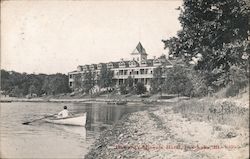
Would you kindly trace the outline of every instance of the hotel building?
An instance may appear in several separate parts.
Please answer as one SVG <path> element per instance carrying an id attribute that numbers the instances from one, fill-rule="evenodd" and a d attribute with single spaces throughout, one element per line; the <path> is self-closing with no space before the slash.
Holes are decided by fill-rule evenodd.
<path id="1" fill-rule="evenodd" d="M 104 65 L 113 72 L 113 79 L 111 79 L 115 82 L 116 86 L 123 84 L 127 81 L 128 77 L 131 76 L 135 85 L 138 81 L 139 82 L 143 83 L 149 91 L 151 87 L 150 85 L 151 81 L 153 78 L 153 76 L 155 68 L 160 67 L 169 68 L 173 67 L 172 63 L 165 57 L 162 57 L 150 59 L 147 58 L 148 54 L 146 52 L 140 41 L 134 50 L 131 54 L 131 60 L 125 60 L 121 59 L 120 61 L 116 62 L 103 63 L 87 65 L 81 65 L 77 66 L 77 70 L 72 72 L 68 72 L 69 78 L 69 85 L 71 89 L 77 89 L 75 86 L 75 79 L 76 75 L 81 75 L 83 81 L 84 74 L 89 71 L 91 71 L 95 76 L 94 80 L 95 78 L 96 80 L 99 75 L 101 70 Z"/>

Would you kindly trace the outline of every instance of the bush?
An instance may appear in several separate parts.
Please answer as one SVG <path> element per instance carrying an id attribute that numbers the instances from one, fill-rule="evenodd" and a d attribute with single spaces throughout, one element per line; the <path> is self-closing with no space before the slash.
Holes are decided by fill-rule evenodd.
<path id="1" fill-rule="evenodd" d="M 238 67 L 234 66 L 233 65 L 230 69 L 229 76 L 230 81 L 228 89 L 226 89 L 226 97 L 231 97 L 235 96 L 239 94 L 240 90 L 246 87 L 247 87 L 248 83 L 248 79 L 246 71 Z"/>
<path id="2" fill-rule="evenodd" d="M 138 82 L 136 85 L 136 94 L 142 94 L 146 92 L 146 88 L 143 83 Z"/>
<path id="3" fill-rule="evenodd" d="M 199 100 L 195 99 L 187 101 L 183 101 L 179 103 L 173 108 L 174 112 L 179 113 L 180 113 L 185 117 L 190 118 L 195 120 L 206 121 L 211 121 L 216 123 L 225 124 L 236 126 L 249 127 L 249 108 L 240 107 L 235 104 L 235 103 L 228 101 L 220 101 L 214 102 L 214 98 L 206 98 L 202 100 Z"/>
<path id="4" fill-rule="evenodd" d="M 226 88 L 225 96 L 227 97 L 231 97 L 235 96 L 239 94 L 239 87 L 237 85 L 233 84 L 234 85 L 229 85 L 227 89 Z"/>
<path id="5" fill-rule="evenodd" d="M 191 70 L 187 75 L 190 80 L 192 84 L 192 88 L 191 95 L 193 97 L 202 97 L 207 95 L 208 93 L 208 89 L 207 89 L 205 76 L 201 73 L 194 70 Z"/>
<path id="6" fill-rule="evenodd" d="M 163 85 L 163 91 L 170 94 L 176 94 L 181 95 L 190 96 L 192 92 L 191 92 L 193 89 L 193 85 L 190 79 L 187 75 L 188 75 L 188 71 L 185 67 L 181 66 L 175 66 L 171 69 L 167 70 L 166 75 L 167 76 Z"/>
<path id="7" fill-rule="evenodd" d="M 124 84 L 123 84 L 119 86 L 119 90 L 122 95 L 127 94 L 128 93 L 126 89 L 126 85 Z"/>

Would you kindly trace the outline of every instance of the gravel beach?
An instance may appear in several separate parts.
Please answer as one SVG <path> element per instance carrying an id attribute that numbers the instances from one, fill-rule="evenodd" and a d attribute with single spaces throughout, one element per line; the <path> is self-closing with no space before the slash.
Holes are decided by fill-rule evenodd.
<path id="1" fill-rule="evenodd" d="M 87 159 L 92 159 L 105 158 L 109 159 L 114 158 L 138 158 L 136 159 L 153 158 L 180 159 L 184 158 L 201 159 L 199 158 L 212 159 L 218 158 L 223 159 L 244 159 L 249 158 L 249 135 L 248 128 L 240 126 L 241 125 L 235 126 L 222 124 L 199 120 L 194 120 L 191 118 L 183 117 L 183 114 L 174 112 L 172 107 L 158 107 L 160 108 L 151 109 L 126 115 L 111 128 L 103 132 L 93 146 L 89 153 L 84 157 Z"/>

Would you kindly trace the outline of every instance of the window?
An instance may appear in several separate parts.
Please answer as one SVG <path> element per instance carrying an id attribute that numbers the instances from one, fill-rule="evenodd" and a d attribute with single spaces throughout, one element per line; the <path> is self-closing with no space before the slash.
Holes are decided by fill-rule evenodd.
<path id="1" fill-rule="evenodd" d="M 124 62 L 120 62 L 119 65 L 120 67 L 124 67 L 125 65 L 125 63 Z"/>
<path id="2" fill-rule="evenodd" d="M 141 84 L 142 82 L 145 86 L 145 79 L 143 77 L 141 80 Z"/>
<path id="3" fill-rule="evenodd" d="M 119 70 L 119 75 L 123 75 L 123 70 Z"/>
<path id="4" fill-rule="evenodd" d="M 113 68 L 113 64 L 111 62 L 109 65 L 108 63 L 108 68 Z"/>
<path id="5" fill-rule="evenodd" d="M 160 64 L 160 62 L 157 58 L 155 61 L 154 59 L 154 64 Z"/>
<path id="6" fill-rule="evenodd" d="M 69 78 L 72 78 L 72 75 L 69 75 Z"/>
<path id="7" fill-rule="evenodd" d="M 129 64 L 130 67 L 135 67 L 136 66 L 136 62 L 134 61 L 130 61 Z"/>
<path id="8" fill-rule="evenodd" d="M 69 84 L 70 87 L 73 85 L 71 81 Z"/>

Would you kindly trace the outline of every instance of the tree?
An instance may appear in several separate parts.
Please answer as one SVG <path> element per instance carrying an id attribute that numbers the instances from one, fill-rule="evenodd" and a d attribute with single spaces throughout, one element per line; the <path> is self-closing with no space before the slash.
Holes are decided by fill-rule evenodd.
<path id="1" fill-rule="evenodd" d="M 31 94 L 35 94 L 37 91 L 35 86 L 33 85 L 32 84 L 29 88 L 29 93 Z"/>
<path id="2" fill-rule="evenodd" d="M 14 95 L 17 96 L 24 96 L 30 93 L 34 93 L 38 95 L 41 95 L 45 93 L 49 94 L 56 93 L 54 94 L 62 93 L 66 93 L 70 91 L 68 84 L 68 76 L 67 76 L 63 74 L 54 74 L 50 75 L 42 74 L 35 74 L 17 73 L 19 72 L 1 70 L 1 90 L 2 90 L 8 94 Z"/>
<path id="3" fill-rule="evenodd" d="M 215 69 L 220 69 L 227 74 L 231 66 L 241 66 L 248 62 L 248 57 L 247 53 L 250 47 L 248 38 L 250 31 L 249 21 L 250 17 L 250 4 L 245 0 L 206 0 L 200 1 L 188 0 L 184 0 L 183 8 L 180 15 L 179 19 L 182 25 L 182 30 L 179 31 L 177 37 L 173 37 L 167 40 L 162 40 L 165 44 L 165 48 L 169 47 L 170 54 L 177 57 L 183 57 L 187 63 L 194 61 L 197 63 L 195 69 L 211 72 Z"/>
<path id="4" fill-rule="evenodd" d="M 229 79 L 231 84 L 235 84 L 239 86 L 240 89 L 245 87 L 248 83 L 249 82 L 248 79 L 248 74 L 246 74 L 244 70 L 238 67 L 234 66 L 235 67 L 231 67 L 229 73 Z"/>
<path id="5" fill-rule="evenodd" d="M 113 86 L 113 80 L 112 82 L 113 72 L 111 70 L 106 67 L 106 65 L 103 65 L 102 69 L 101 67 L 100 75 L 98 77 L 97 83 L 100 88 L 104 88 Z"/>
<path id="6" fill-rule="evenodd" d="M 28 93 L 33 94 L 33 93 L 39 95 L 43 94 L 42 93 L 42 87 L 44 79 L 43 74 L 35 75 L 36 74 L 32 74 L 28 75 L 24 75 L 24 84 L 20 86 L 24 86 L 25 87 L 20 87 L 24 90 L 22 91 L 26 93 L 28 87 Z"/>
<path id="7" fill-rule="evenodd" d="M 1 78 L 1 83 L 0 87 L 1 85 L 1 90 L 3 90 L 7 92 L 8 91 L 9 91 L 10 86 L 11 88 L 10 79 L 9 81 L 10 76 L 9 72 L 5 71 L 6 70 L 1 70 L 0 78 L 1 76 L 0 80 Z"/>
<path id="8" fill-rule="evenodd" d="M 74 90 L 77 89 L 83 88 L 82 87 L 82 75 L 80 74 L 75 74 L 74 77 Z"/>
<path id="9" fill-rule="evenodd" d="M 241 89 L 246 88 L 246 87 L 249 83 L 248 84 L 249 80 L 249 79 L 247 75 L 244 70 L 245 69 L 243 69 L 236 67 L 231 67 L 229 73 L 229 80 L 230 80 L 228 89 L 226 90 L 226 94 L 227 98 L 229 96 L 233 96 L 238 95 Z"/>
<path id="10" fill-rule="evenodd" d="M 208 93 L 208 88 L 206 84 L 207 82 L 205 74 L 201 71 L 193 70 L 194 69 L 190 69 L 185 72 L 187 72 L 187 76 L 190 80 L 192 88 L 191 86 L 190 90 L 191 88 L 190 96 L 195 97 L 199 97 L 206 96 Z"/>
<path id="11" fill-rule="evenodd" d="M 16 86 L 11 90 L 10 95 L 11 96 L 15 97 L 19 97 L 23 96 L 22 91 L 18 86 Z"/>
<path id="12" fill-rule="evenodd" d="M 107 68 L 107 72 L 105 78 L 105 87 L 111 87 L 115 84 L 113 80 L 114 72 L 112 70 L 108 69 Z"/>
<path id="13" fill-rule="evenodd" d="M 83 78 L 82 87 L 85 93 L 89 93 L 89 91 L 92 90 L 90 89 L 94 87 L 95 83 L 94 76 L 92 72 L 91 71 L 87 71 L 83 76 Z"/>
<path id="14" fill-rule="evenodd" d="M 175 66 L 171 69 L 167 70 L 167 76 L 163 84 L 163 85 L 164 92 L 171 94 L 178 94 L 178 96 L 181 95 L 190 96 L 192 92 L 193 88 L 192 82 L 191 81 L 188 77 L 187 75 L 187 71 L 184 67 L 180 66 Z"/>
<path id="15" fill-rule="evenodd" d="M 139 82 L 137 83 L 135 89 L 136 87 L 136 94 L 142 94 L 146 92 L 146 88 L 143 83 Z"/>
<path id="16" fill-rule="evenodd" d="M 160 67 L 158 67 L 154 69 L 153 75 L 153 79 L 151 81 L 151 86 L 152 90 L 151 92 L 153 93 L 162 92 L 161 86 L 162 86 L 164 79 L 162 77 L 163 73 L 163 69 Z"/>
<path id="17" fill-rule="evenodd" d="M 121 84 L 119 87 L 119 92 L 122 94 L 127 94 L 128 93 L 135 94 L 134 79 L 130 76 L 128 76 L 127 81 L 126 79 L 125 83 Z"/>
<path id="18" fill-rule="evenodd" d="M 127 85 L 123 84 L 119 86 L 119 90 L 120 94 L 122 94 L 123 95 L 128 93 L 127 88 L 126 90 L 126 86 Z"/>
<path id="19" fill-rule="evenodd" d="M 133 87 L 134 82 L 133 78 L 130 76 L 128 76 L 128 77 L 125 84 L 126 86 L 127 91 L 131 93 L 132 92 L 133 94 L 134 85 Z"/>
<path id="20" fill-rule="evenodd" d="M 52 93 L 52 94 L 56 94 L 65 93 L 69 92 L 68 81 L 68 77 L 65 75 L 58 73 L 54 75 L 53 75 L 50 80 L 50 86 Z"/>

